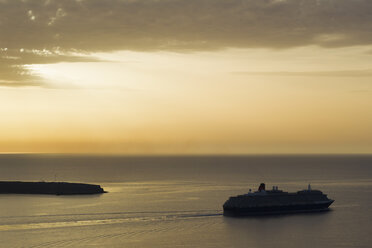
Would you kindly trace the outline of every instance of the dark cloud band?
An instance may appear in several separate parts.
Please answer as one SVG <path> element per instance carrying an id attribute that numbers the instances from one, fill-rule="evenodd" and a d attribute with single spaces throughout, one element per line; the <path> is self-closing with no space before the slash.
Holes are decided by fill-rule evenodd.
<path id="1" fill-rule="evenodd" d="M 191 0 L 36 0 L 0 0 L 0 48 L 5 49 L 19 59 L 17 63 L 3 51 L 0 51 L 0 68 L 26 62 L 37 63 L 42 58 L 53 57 L 52 61 L 64 60 L 63 53 L 76 51 L 81 52 L 91 52 L 123 50 L 150 51 L 162 50 L 185 51 L 194 51 L 220 49 L 231 47 L 244 48 L 262 47 L 279 49 L 310 45 L 316 45 L 326 47 L 336 47 L 360 45 L 368 45 L 372 43 L 372 1 L 367 0 Z M 53 54 L 41 54 L 36 51 L 46 51 Z M 24 51 L 31 51 L 25 55 Z"/>

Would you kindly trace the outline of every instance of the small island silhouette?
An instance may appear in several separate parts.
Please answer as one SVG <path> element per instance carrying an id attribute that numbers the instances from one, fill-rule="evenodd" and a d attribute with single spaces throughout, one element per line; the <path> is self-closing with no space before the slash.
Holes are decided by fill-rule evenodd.
<path id="1" fill-rule="evenodd" d="M 34 182 L 12 181 L 0 181 L 0 194 L 41 194 L 64 195 L 74 195 L 93 194 L 97 194 L 106 193 L 103 188 L 99 185 L 80 183 L 58 182 Z"/>

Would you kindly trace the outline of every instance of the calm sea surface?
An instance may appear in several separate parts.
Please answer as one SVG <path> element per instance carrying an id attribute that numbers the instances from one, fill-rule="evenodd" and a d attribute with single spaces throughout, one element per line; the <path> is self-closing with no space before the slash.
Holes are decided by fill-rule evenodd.
<path id="1" fill-rule="evenodd" d="M 224 157 L 92 157 L 72 156 L 0 155 L 0 180 L 52 181 L 86 182 L 99 184 L 110 193 L 94 196 L 0 195 L 0 247 L 168 247 L 286 247 L 372 247 L 372 156 L 272 156 Z M 331 211 L 323 213 L 241 218 L 222 217 L 222 205 L 229 196 L 246 193 L 249 188 L 255 189 L 260 182 L 265 182 L 269 188 L 274 184 L 287 191 L 296 191 L 306 188 L 309 182 L 313 188 L 319 189 L 335 200 Z"/>

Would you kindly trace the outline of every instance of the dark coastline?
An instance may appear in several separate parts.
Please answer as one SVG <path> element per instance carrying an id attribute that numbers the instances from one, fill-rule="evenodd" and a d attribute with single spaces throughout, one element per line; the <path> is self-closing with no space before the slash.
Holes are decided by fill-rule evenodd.
<path id="1" fill-rule="evenodd" d="M 103 188 L 99 185 L 79 183 L 57 182 L 33 182 L 11 181 L 0 181 L 0 194 L 40 194 L 63 195 L 76 195 L 97 194 L 106 193 Z"/>

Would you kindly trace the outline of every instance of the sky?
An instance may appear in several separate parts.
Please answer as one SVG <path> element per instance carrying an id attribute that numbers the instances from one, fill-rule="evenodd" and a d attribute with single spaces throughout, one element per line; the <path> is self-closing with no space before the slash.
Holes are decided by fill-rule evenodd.
<path id="1" fill-rule="evenodd" d="M 372 154 L 372 1 L 368 0 L 0 0 L 0 153 L 75 153 L 140 155 L 185 154 L 302 154 L 325 153 Z"/>

